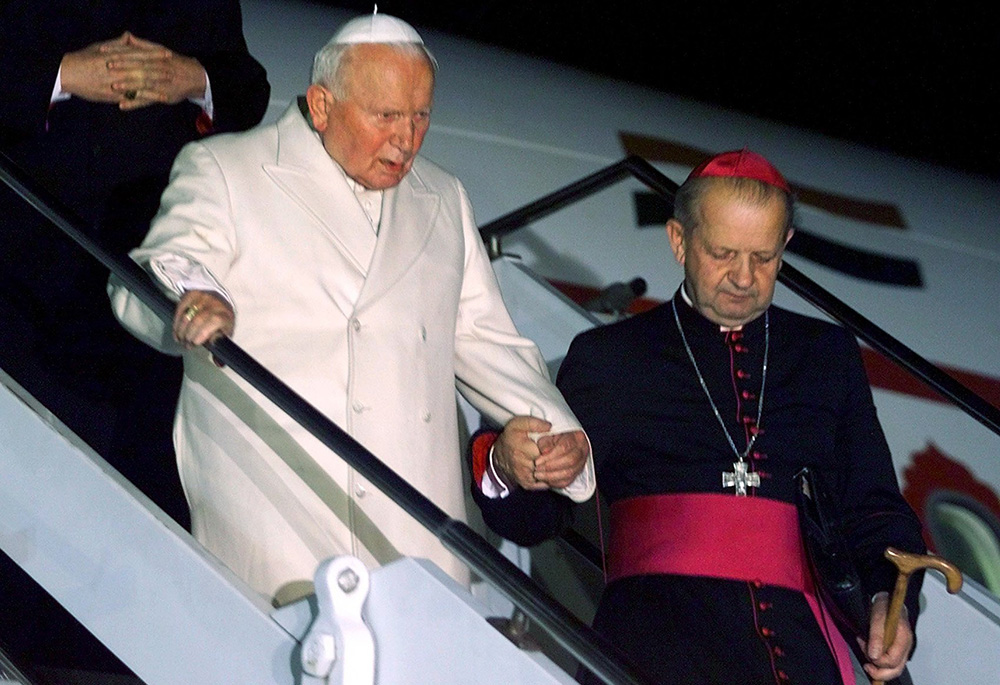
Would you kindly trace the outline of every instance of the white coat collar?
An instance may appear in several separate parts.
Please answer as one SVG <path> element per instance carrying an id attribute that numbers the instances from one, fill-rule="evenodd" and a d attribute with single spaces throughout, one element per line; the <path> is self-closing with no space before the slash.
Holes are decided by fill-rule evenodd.
<path id="1" fill-rule="evenodd" d="M 264 171 L 287 195 L 328 232 L 335 243 L 356 268 L 362 277 L 366 275 L 375 249 L 376 237 L 369 220 L 348 184 L 346 175 L 327 153 L 318 137 L 308 124 L 297 101 L 293 101 L 277 123 L 278 139 L 275 165 L 264 165 Z"/>
<path id="2" fill-rule="evenodd" d="M 384 191 L 382 213 L 377 239 L 342 170 L 329 156 L 306 120 L 298 101 L 293 101 L 277 123 L 278 145 L 276 165 L 265 165 L 264 171 L 298 204 L 324 227 L 366 279 L 354 311 L 380 297 L 401 277 L 422 252 L 436 222 L 440 201 L 440 196 L 423 182 L 415 165 L 398 186 Z M 345 230 L 346 225 L 356 229 L 361 226 L 365 230 Z"/>
<path id="3" fill-rule="evenodd" d="M 424 184 L 419 174 L 419 158 L 410 171 L 397 186 L 384 191 L 382 214 L 377 243 L 368 278 L 357 302 L 356 310 L 380 297 L 397 282 L 422 253 L 436 224 L 440 201 L 440 195 Z"/>

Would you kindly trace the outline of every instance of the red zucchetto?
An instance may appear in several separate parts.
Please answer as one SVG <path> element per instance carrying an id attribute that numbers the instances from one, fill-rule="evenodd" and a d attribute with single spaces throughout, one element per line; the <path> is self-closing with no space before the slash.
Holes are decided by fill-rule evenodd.
<path id="1" fill-rule="evenodd" d="M 754 179 L 781 189 L 787 192 L 791 192 L 788 183 L 782 175 L 770 162 L 760 155 L 745 148 L 741 150 L 720 153 L 703 162 L 691 172 L 688 178 L 713 177 L 730 177 Z"/>

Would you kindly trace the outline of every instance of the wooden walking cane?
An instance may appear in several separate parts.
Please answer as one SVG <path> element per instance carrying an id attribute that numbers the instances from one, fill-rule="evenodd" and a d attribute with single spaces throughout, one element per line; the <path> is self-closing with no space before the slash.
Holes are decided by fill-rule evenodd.
<path id="1" fill-rule="evenodd" d="M 939 571 L 945 576 L 947 589 L 950 594 L 955 594 L 961 589 L 963 582 L 962 574 L 956 566 L 942 558 L 937 556 L 906 553 L 889 546 L 885 552 L 885 557 L 895 565 L 899 572 L 885 621 L 883 648 L 886 652 L 894 641 L 911 573 L 921 569 L 934 569 Z M 885 685 L 883 680 L 872 681 L 872 685 Z"/>

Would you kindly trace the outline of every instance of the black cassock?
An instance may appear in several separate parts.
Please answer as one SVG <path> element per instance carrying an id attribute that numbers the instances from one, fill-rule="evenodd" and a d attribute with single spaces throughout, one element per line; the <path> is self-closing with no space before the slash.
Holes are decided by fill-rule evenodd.
<path id="1" fill-rule="evenodd" d="M 896 569 L 881 556 L 888 545 L 914 552 L 925 552 L 919 521 L 900 494 L 885 437 L 879 425 L 856 340 L 840 327 L 774 307 L 738 331 L 724 332 L 685 303 L 679 292 L 674 299 L 683 330 L 712 398 L 738 450 L 742 453 L 753 430 L 760 432 L 746 461 L 761 483 L 748 489 L 748 495 L 795 503 L 796 473 L 806 465 L 818 472 L 835 499 L 867 594 L 893 590 Z M 601 495 L 608 504 L 639 496 L 688 493 L 734 493 L 733 487 L 723 488 L 723 473 L 732 472 L 736 457 L 695 373 L 668 302 L 646 313 L 578 335 L 559 369 L 558 385 L 591 439 Z M 841 683 L 823 631 L 799 591 L 749 582 L 679 575 L 639 575 L 612 580 L 603 593 L 593 626 L 660 683 Z M 519 491 L 503 502 L 478 499 L 488 523 L 505 536 L 527 545 L 554 533 L 566 520 L 563 497 Z M 766 323 L 770 340 L 763 408 L 759 426 L 755 426 L 764 360 Z M 912 583 L 907 603 L 910 617 L 915 620 L 920 582 Z M 756 526 L 765 522 L 718 520 L 720 535 L 730 526 Z"/>

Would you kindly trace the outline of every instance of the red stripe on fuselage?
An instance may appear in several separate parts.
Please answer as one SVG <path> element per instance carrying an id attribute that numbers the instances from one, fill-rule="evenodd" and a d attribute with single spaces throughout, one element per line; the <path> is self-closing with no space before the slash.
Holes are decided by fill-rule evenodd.
<path id="1" fill-rule="evenodd" d="M 946 403 L 951 403 L 928 386 L 873 349 L 862 348 L 862 355 L 871 386 L 920 398 Z M 1000 379 L 942 365 L 936 364 L 938 368 L 981 397 L 995 407 L 1000 408 Z"/>

